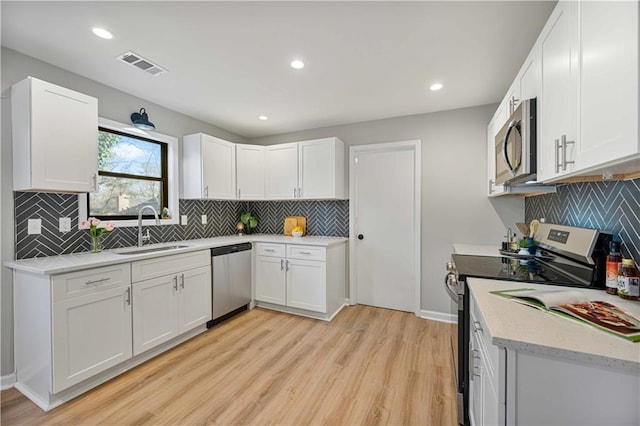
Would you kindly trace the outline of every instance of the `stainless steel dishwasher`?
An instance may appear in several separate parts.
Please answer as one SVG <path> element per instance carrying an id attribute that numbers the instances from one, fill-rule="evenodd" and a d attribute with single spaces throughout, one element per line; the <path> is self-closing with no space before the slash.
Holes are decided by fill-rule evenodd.
<path id="1" fill-rule="evenodd" d="M 246 309 L 251 301 L 251 243 L 242 243 L 234 245 L 219 247 L 211 249 L 212 263 L 212 320 L 207 323 L 208 328 Z"/>

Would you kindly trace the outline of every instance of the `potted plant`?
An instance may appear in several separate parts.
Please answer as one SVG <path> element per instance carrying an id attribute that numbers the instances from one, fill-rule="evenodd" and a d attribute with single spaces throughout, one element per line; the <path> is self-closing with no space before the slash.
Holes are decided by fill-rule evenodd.
<path id="1" fill-rule="evenodd" d="M 240 220 L 244 226 L 244 229 L 246 233 L 250 233 L 252 228 L 256 227 L 258 223 L 258 221 L 257 217 L 250 212 L 249 211 L 245 211 L 240 214 Z"/>

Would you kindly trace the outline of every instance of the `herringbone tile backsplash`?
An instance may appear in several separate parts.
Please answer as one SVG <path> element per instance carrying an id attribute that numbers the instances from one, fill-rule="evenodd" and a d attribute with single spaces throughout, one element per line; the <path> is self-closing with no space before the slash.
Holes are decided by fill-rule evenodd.
<path id="1" fill-rule="evenodd" d="M 180 215 L 188 215 L 188 225 L 148 226 L 153 243 L 206 238 L 233 234 L 241 211 L 249 210 L 259 218 L 259 226 L 252 232 L 281 234 L 283 231 L 284 216 L 302 215 L 307 217 L 308 234 L 313 235 L 338 236 L 348 237 L 348 201 L 272 201 L 250 202 L 207 200 L 179 200 Z M 78 199 L 76 195 L 60 194 L 15 192 L 15 231 L 16 259 L 48 256 L 88 251 L 90 246 L 90 238 L 87 231 L 78 229 Z M 108 249 L 133 246 L 137 244 L 137 227 L 121 227 L 102 238 L 103 248 Z M 43 221 L 40 235 L 28 235 L 28 219 L 39 218 Z M 64 233 L 59 232 L 59 220 L 62 216 L 71 218 L 72 231 Z M 207 225 L 200 224 L 202 214 L 207 214 Z"/>
<path id="2" fill-rule="evenodd" d="M 597 229 L 620 236 L 626 250 L 625 254 L 640 262 L 640 179 L 626 181 L 620 181 L 577 183 L 562 185 L 557 187 L 557 193 L 525 198 L 525 218 L 528 224 L 531 220 L 544 217 L 547 222 Z"/>

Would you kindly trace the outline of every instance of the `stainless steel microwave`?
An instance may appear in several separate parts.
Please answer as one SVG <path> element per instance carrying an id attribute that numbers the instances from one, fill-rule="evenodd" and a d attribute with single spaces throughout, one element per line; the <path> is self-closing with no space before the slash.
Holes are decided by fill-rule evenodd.
<path id="1" fill-rule="evenodd" d="M 536 98 L 523 100 L 495 137 L 495 170 L 496 184 L 513 185 L 527 183 L 536 179 L 537 149 L 536 136 Z"/>

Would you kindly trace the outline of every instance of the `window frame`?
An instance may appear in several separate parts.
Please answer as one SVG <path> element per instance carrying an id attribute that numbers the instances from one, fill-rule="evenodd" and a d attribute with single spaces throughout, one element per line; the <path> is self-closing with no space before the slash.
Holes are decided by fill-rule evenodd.
<path id="1" fill-rule="evenodd" d="M 104 118 L 99 117 L 98 122 L 98 127 L 124 135 L 147 140 L 152 142 L 165 144 L 167 150 L 166 161 L 166 176 L 167 182 L 166 186 L 167 196 L 166 206 L 170 209 L 171 219 L 160 219 L 161 225 L 179 224 L 179 139 L 172 136 L 160 133 L 138 129 L 129 124 L 122 123 Z M 82 222 L 88 218 L 88 194 L 78 194 L 78 201 L 79 212 L 78 219 L 78 229 L 84 229 L 88 227 L 82 227 Z M 137 216 L 125 216 L 124 218 L 112 219 L 108 217 L 103 217 L 105 221 L 112 222 L 118 227 L 136 227 L 138 224 Z M 146 226 L 155 224 L 155 219 L 150 215 L 144 215 L 142 223 Z M 134 175 L 128 175 L 125 177 L 137 177 Z M 98 142 L 96 132 L 96 145 Z"/>

